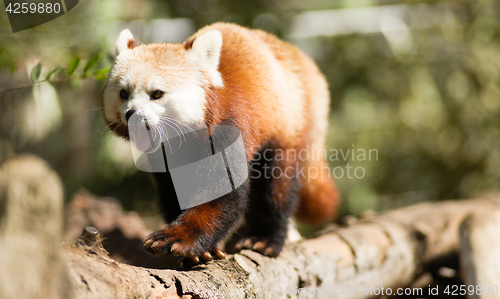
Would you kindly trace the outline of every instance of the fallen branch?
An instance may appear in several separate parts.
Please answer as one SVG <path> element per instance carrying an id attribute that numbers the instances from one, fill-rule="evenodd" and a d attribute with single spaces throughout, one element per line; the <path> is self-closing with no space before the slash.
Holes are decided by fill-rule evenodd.
<path id="1" fill-rule="evenodd" d="M 70 284 L 69 288 L 75 298 L 298 298 L 363 298 L 378 295 L 382 286 L 395 294 L 396 288 L 410 285 L 421 273 L 426 264 L 459 251 L 460 240 L 458 227 L 469 214 L 500 210 L 500 198 L 492 196 L 480 199 L 421 204 L 376 215 L 347 227 L 328 229 L 314 237 L 286 245 L 279 258 L 269 258 L 248 250 L 229 256 L 228 260 L 213 261 L 189 271 L 161 270 L 127 265 L 111 259 L 102 247 L 98 235 L 89 228 L 79 241 L 65 244 L 62 248 L 62 255 Z M 22 184 L 24 178 L 9 175 L 2 188 L 11 188 L 16 184 Z M 23 199 L 7 196 L 5 200 L 7 205 Z M 44 176 L 39 179 L 45 184 L 48 179 Z M 496 261 L 489 262 L 496 267 Z"/>

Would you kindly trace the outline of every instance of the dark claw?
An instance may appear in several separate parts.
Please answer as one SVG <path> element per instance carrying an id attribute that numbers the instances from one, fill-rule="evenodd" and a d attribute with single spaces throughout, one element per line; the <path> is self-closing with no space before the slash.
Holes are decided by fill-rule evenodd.
<path id="1" fill-rule="evenodd" d="M 206 262 L 207 262 L 213 259 L 213 257 L 210 253 L 210 252 L 207 251 L 205 252 L 201 255 L 202 260 Z"/>
<path id="2" fill-rule="evenodd" d="M 218 259 L 226 259 L 227 257 L 226 253 L 223 251 L 217 248 L 215 250 L 214 248 L 215 255 L 216 255 Z"/>

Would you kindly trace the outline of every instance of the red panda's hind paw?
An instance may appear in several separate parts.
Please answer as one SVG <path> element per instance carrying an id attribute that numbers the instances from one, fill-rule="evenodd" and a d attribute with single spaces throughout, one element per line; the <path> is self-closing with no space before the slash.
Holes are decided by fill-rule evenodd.
<path id="1" fill-rule="evenodd" d="M 199 256 L 185 257 L 181 258 L 178 263 L 177 265 L 177 269 L 180 270 L 189 269 L 197 265 L 208 262 L 212 260 L 219 259 L 227 259 L 226 253 L 221 250 L 217 248 L 211 251 L 206 251 L 200 255 Z"/>
<path id="2" fill-rule="evenodd" d="M 261 237 L 249 237 L 241 239 L 235 246 L 233 250 L 238 251 L 245 249 L 250 249 L 257 252 L 270 257 L 276 257 L 280 252 L 283 246 L 284 242 L 280 242 L 276 240 L 273 240 L 269 238 Z"/>

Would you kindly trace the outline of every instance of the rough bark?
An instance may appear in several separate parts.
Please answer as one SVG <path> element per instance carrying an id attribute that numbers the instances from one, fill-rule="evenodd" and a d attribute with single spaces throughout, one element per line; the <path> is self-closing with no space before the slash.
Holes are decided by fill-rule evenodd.
<path id="1" fill-rule="evenodd" d="M 69 259 L 78 296 L 93 298 L 99 294 L 104 294 L 102 298 L 108 298 L 110 294 L 116 294 L 120 297 L 131 297 L 146 298 L 154 295 L 158 298 L 176 298 L 182 296 L 200 298 L 286 298 L 302 288 L 300 298 L 332 298 L 332 294 L 343 292 L 342 298 L 364 298 L 383 286 L 396 292 L 396 288 L 409 285 L 420 273 L 425 264 L 458 251 L 460 242 L 458 231 L 462 220 L 472 211 L 485 211 L 500 208 L 500 201 L 496 198 L 481 199 L 418 205 L 381 214 L 347 227 L 334 229 L 310 239 L 287 245 L 279 258 L 268 258 L 254 252 L 245 250 L 223 261 L 217 261 L 198 267 L 191 271 L 160 270 L 132 267 L 114 262 L 104 254 L 85 254 L 85 250 L 74 245 L 66 246 L 65 253 Z M 99 278 L 99 291 L 88 290 L 87 285 Z M 103 276 L 110 278 L 105 282 L 101 281 Z"/>
<path id="2" fill-rule="evenodd" d="M 359 298 L 370 297 L 370 288 L 375 292 L 389 288 L 395 293 L 396 288 L 410 285 L 421 273 L 426 264 L 460 251 L 460 240 L 459 229 L 461 224 L 468 215 L 500 210 L 500 197 L 491 196 L 480 199 L 421 204 L 376 215 L 357 221 L 346 227 L 335 227 L 327 229 L 311 238 L 288 244 L 278 258 L 269 258 L 248 250 L 231 256 L 226 260 L 214 261 L 187 271 L 164 270 L 133 266 L 113 260 L 102 247 L 98 236 L 89 228 L 77 242 L 66 243 L 61 247 L 62 269 L 48 265 L 41 270 L 45 278 L 47 271 L 53 271 L 61 280 L 41 280 L 37 275 L 31 283 L 56 285 L 56 289 L 66 286 L 71 292 L 55 292 L 66 297 L 85 298 L 336 298 Z M 1 205 L 9 206 L 21 200 L 23 193 L 4 192 L 13 188 L 21 190 L 29 189 L 30 183 L 19 173 L 6 174 L 6 166 L 0 170 L 5 179 L 1 189 Z M 41 172 L 39 185 L 45 185 L 51 180 L 58 183 L 53 187 L 60 190 L 60 184 L 53 174 Z M 52 247 L 59 241 L 57 237 L 37 238 L 41 245 Z M 9 209 L 2 209 L 0 215 L 3 226 L 17 217 L 5 216 L 13 212 Z M 46 217 L 47 230 L 39 226 L 40 235 L 49 232 L 48 222 L 59 223 L 61 217 Z M 31 209 L 26 207 L 15 211 L 27 219 Z M 15 296 L 2 296 L 2 298 L 31 298 L 21 291 Z M 17 284 L 22 277 L 11 277 L 8 283 Z M 44 193 L 39 194 L 36 187 L 32 198 L 43 198 Z M 20 263 L 26 252 L 22 252 L 16 257 Z M 45 253 L 35 259 L 48 259 L 49 254 Z M 3 229 L 1 238 L 9 238 Z M 14 271 L 13 261 L 8 271 Z M 40 293 L 38 298 L 43 298 L 45 293 Z M 11 239 L 19 243 L 23 240 Z M 301 295 L 296 294 L 301 288 Z"/>

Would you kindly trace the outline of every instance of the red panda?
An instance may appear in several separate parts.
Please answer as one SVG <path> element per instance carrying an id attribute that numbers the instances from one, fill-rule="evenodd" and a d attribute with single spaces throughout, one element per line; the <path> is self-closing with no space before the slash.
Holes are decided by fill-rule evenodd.
<path id="1" fill-rule="evenodd" d="M 160 121 L 162 115 L 169 115 L 186 124 L 202 121 L 208 126 L 224 124 L 236 127 L 241 132 L 250 173 L 246 182 L 234 191 L 215 200 L 184 210 L 180 209 L 169 173 L 152 173 L 158 189 L 160 208 L 167 224 L 164 228 L 148 236 L 144 242 L 145 249 L 156 255 L 172 254 L 187 257 L 194 263 L 226 256 L 218 246 L 243 218 L 249 230 L 249 235 L 236 244 L 236 249 L 249 248 L 269 256 L 277 256 L 282 249 L 287 233 L 289 217 L 295 214 L 296 218 L 306 223 L 321 224 L 334 218 L 339 201 L 338 193 L 327 172 L 325 157 L 318 157 L 324 147 L 329 106 L 329 95 L 326 81 L 313 61 L 294 46 L 260 30 L 251 30 L 233 24 L 217 23 L 200 30 L 181 44 L 137 44 L 129 30 L 122 31 L 116 43 L 118 55 L 101 95 L 101 100 L 105 122 L 114 133 L 129 140 L 127 122 L 129 113 L 138 111 L 150 125 Z M 265 169 L 280 169 L 281 175 L 265 175 Z M 309 175 L 311 167 L 315 169 L 315 176 Z"/>

